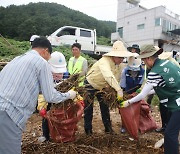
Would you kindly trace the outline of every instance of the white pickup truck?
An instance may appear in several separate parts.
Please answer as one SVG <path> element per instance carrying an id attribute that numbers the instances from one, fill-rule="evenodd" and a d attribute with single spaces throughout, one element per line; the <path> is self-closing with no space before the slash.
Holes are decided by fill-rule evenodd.
<path id="1" fill-rule="evenodd" d="M 51 42 L 52 46 L 71 46 L 72 44 L 77 42 L 81 44 L 81 48 L 82 52 L 90 55 L 93 56 L 97 57 L 112 50 L 112 46 L 97 45 L 96 36 L 96 30 L 87 29 L 78 27 L 70 26 L 65 26 L 58 29 L 53 33 L 49 36 L 47 37 L 50 42 Z"/>

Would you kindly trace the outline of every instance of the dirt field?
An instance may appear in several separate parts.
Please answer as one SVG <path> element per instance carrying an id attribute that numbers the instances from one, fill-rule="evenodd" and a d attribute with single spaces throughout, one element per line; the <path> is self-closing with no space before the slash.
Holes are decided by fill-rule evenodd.
<path id="1" fill-rule="evenodd" d="M 86 136 L 84 132 L 83 125 L 83 117 L 78 124 L 78 130 L 76 134 L 76 141 L 73 143 L 59 143 L 47 142 L 42 144 L 38 143 L 38 137 L 42 135 L 41 124 L 41 117 L 37 114 L 33 114 L 31 118 L 29 119 L 27 124 L 27 128 L 23 135 L 22 154 L 44 154 L 42 153 L 50 154 L 58 154 L 62 153 L 71 154 L 90 154 L 94 153 L 113 154 L 163 154 L 163 148 L 159 149 L 154 149 L 155 142 L 162 138 L 162 134 L 159 134 L 155 132 L 149 132 L 145 134 L 139 136 L 139 141 L 133 141 L 129 139 L 129 135 L 127 133 L 123 134 L 120 133 L 121 120 L 118 111 L 116 110 L 111 111 L 111 117 L 113 128 L 116 134 L 112 135 L 104 133 L 104 126 L 103 126 L 99 109 L 98 102 L 94 107 L 93 130 L 94 133 L 93 136 Z M 160 127 L 160 118 L 158 110 L 158 107 L 153 107 L 153 111 L 152 114 L 156 121 Z"/>

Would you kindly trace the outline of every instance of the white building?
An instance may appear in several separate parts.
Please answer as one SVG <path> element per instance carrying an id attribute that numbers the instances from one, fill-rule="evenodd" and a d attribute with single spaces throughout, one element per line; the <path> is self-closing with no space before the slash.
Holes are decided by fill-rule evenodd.
<path id="1" fill-rule="evenodd" d="M 164 49 L 167 51 L 171 51 L 173 50 L 180 51 L 180 43 L 178 43 L 180 40 L 180 35 L 176 35 L 169 32 L 175 29 L 180 29 L 180 16 L 170 11 L 163 6 L 159 6 L 151 9 L 147 9 L 139 5 L 140 0 L 118 0 L 117 22 L 116 28 L 116 32 L 111 34 L 111 41 L 113 42 L 120 39 L 124 41 L 127 45 L 127 46 L 131 46 L 133 44 L 138 44 L 141 46 L 144 44 L 152 44 L 157 45 L 157 41 L 158 39 L 169 40 L 167 44 L 164 45 Z"/>

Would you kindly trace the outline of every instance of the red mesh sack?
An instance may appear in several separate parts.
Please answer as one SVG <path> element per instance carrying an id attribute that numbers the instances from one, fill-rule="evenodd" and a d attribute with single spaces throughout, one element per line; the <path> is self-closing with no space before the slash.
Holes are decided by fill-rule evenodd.
<path id="1" fill-rule="evenodd" d="M 46 118 L 47 118 L 50 132 L 51 139 L 55 142 L 70 142 L 75 140 L 75 133 L 77 130 L 77 124 L 80 119 L 81 119 L 84 108 L 81 104 L 82 103 L 77 103 L 75 104 L 70 106 L 65 109 L 64 108 L 52 109 L 49 111 L 48 112 Z"/>
<path id="2" fill-rule="evenodd" d="M 137 140 L 138 138 L 139 121 L 140 113 L 140 102 L 136 102 L 138 103 L 134 103 L 129 106 L 125 108 L 119 108 L 119 112 L 121 116 L 122 122 L 124 126 L 128 132 L 133 138 Z"/>
<path id="3" fill-rule="evenodd" d="M 156 123 L 154 119 L 151 115 L 150 112 L 150 108 L 148 104 L 148 103 L 143 100 L 141 102 L 140 114 L 139 125 L 139 130 L 142 134 L 148 131 L 150 131 L 156 129 L 157 127 Z"/>

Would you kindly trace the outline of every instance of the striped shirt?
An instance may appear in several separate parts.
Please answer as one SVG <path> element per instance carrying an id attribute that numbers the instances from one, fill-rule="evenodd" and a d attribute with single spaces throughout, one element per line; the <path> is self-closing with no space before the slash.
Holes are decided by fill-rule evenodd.
<path id="1" fill-rule="evenodd" d="M 163 77 L 158 74 L 153 72 L 149 72 L 147 78 L 147 83 L 151 84 L 153 87 L 164 87 L 165 85 L 165 79 L 164 81 Z"/>
<path id="2" fill-rule="evenodd" d="M 70 97 L 69 93 L 61 93 L 55 90 L 54 87 L 52 74 L 48 62 L 40 56 L 38 52 L 34 50 L 32 50 L 22 55 L 17 57 L 7 64 L 4 68 L 0 73 L 0 110 L 5 111 L 16 124 L 22 129 L 24 128 L 27 120 L 34 111 L 37 103 L 39 92 L 41 91 L 44 96 L 45 100 L 48 102 L 56 103 L 61 102 L 66 100 Z"/>

